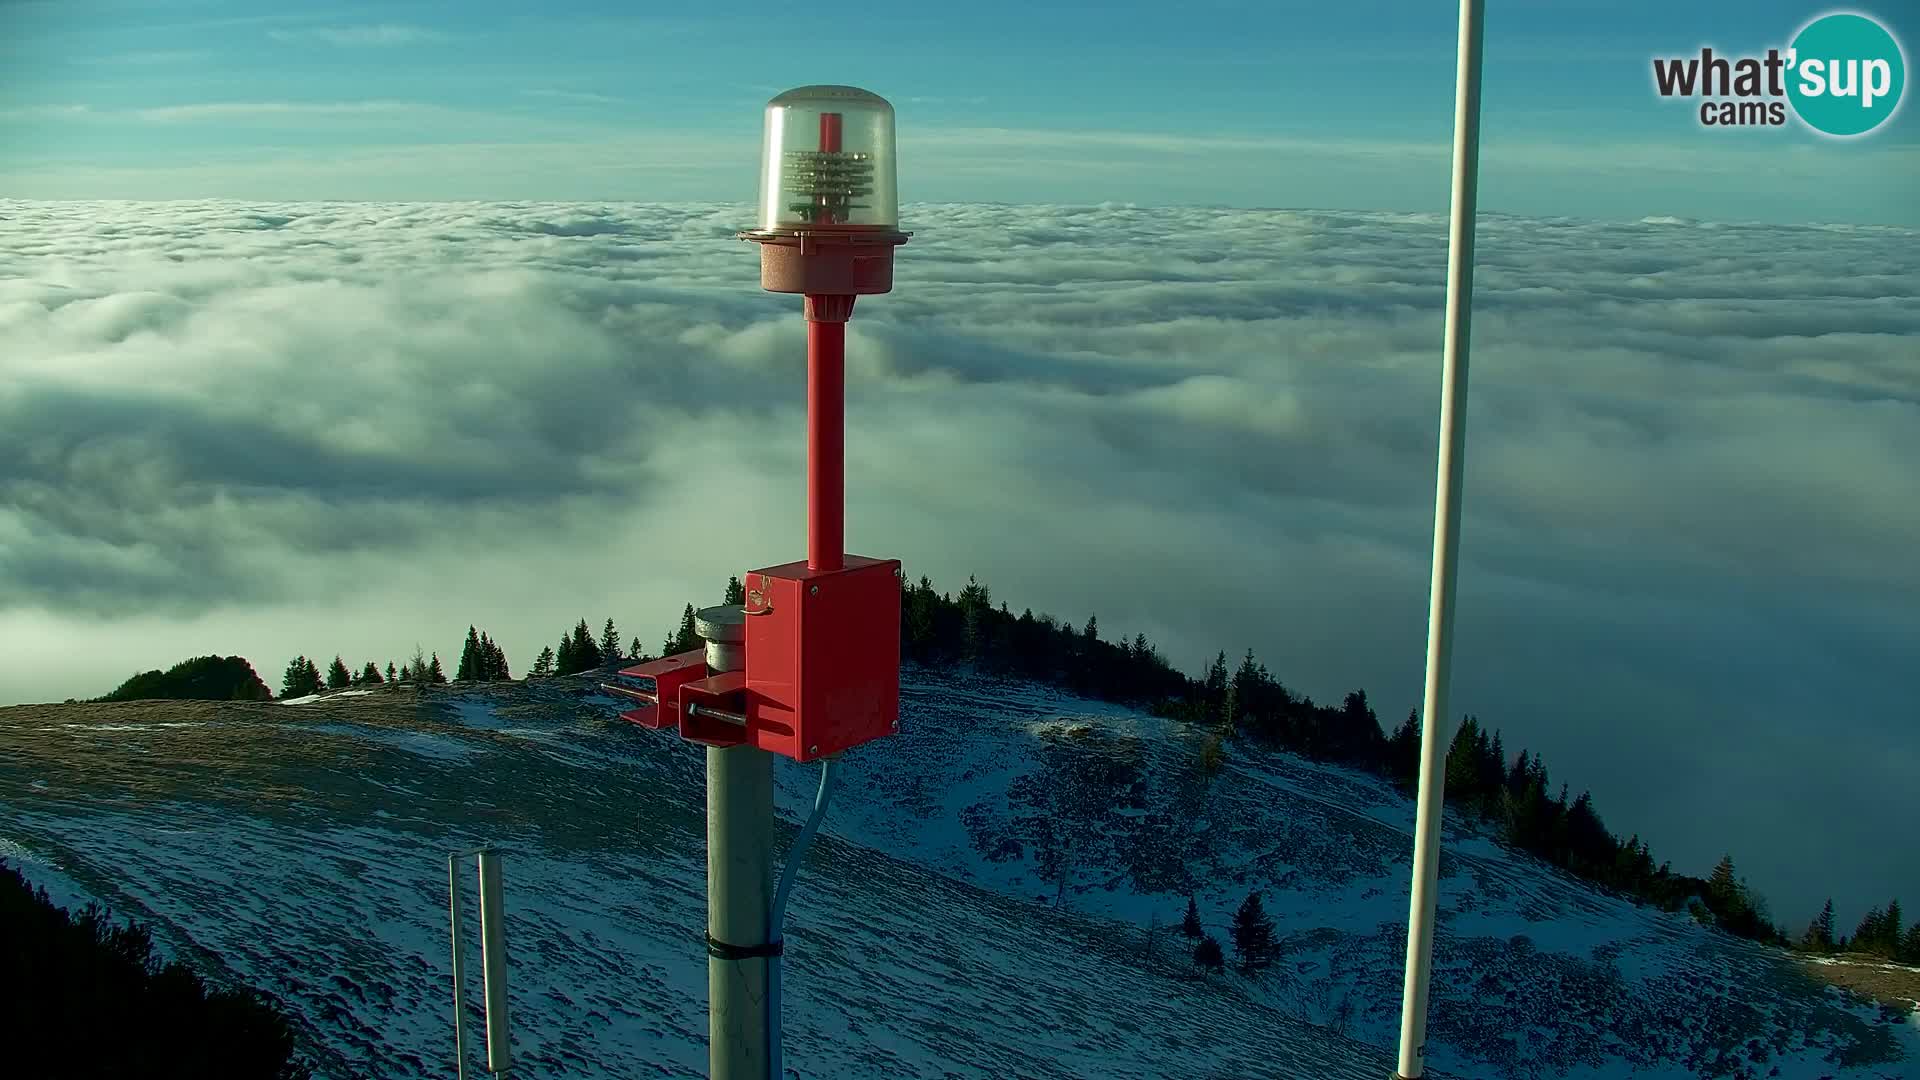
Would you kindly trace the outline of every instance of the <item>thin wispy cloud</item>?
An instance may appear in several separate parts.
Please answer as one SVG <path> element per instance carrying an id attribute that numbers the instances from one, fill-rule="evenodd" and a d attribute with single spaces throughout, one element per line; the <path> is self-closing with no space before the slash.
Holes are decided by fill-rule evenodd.
<path id="1" fill-rule="evenodd" d="M 267 36 L 279 42 L 294 42 L 313 41 L 338 47 L 384 47 L 443 42 L 450 36 L 440 31 L 418 26 L 397 24 L 363 25 L 270 30 Z"/>
<path id="2" fill-rule="evenodd" d="M 145 121 L 165 123 L 192 122 L 269 117 L 308 117 L 388 115 L 439 111 L 440 107 L 426 104 L 397 101 L 360 101 L 356 102 L 224 102 L 166 106 L 129 110 L 126 114 Z"/>
<path id="3" fill-rule="evenodd" d="M 78 119 L 98 115 L 89 105 L 75 103 L 40 104 L 0 108 L 0 120 Z"/>
<path id="4" fill-rule="evenodd" d="M 148 66 L 161 66 L 185 64 L 206 60 L 214 54 L 205 50 L 176 49 L 172 50 L 155 50 L 133 51 L 102 56 L 93 62 L 105 65 Z"/>
<path id="5" fill-rule="evenodd" d="M 547 88 L 533 88 L 520 91 L 526 96 L 559 101 L 596 104 L 632 104 L 631 99 L 597 93 Z"/>

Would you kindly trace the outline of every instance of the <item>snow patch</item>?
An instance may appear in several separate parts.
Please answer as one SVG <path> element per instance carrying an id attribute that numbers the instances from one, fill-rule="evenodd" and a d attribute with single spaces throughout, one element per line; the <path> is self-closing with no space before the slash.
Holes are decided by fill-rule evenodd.
<path id="1" fill-rule="evenodd" d="M 330 699 L 370 695 L 377 691 L 365 689 L 345 689 L 341 690 L 325 691 L 317 693 L 289 699 L 280 699 L 278 703 L 284 705 L 301 705 Z"/>

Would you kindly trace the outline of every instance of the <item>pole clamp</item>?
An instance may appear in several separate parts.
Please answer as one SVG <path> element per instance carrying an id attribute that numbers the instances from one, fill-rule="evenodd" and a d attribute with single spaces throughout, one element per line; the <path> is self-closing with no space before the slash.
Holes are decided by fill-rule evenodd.
<path id="1" fill-rule="evenodd" d="M 783 940 L 748 946 L 738 945 L 722 942 L 707 934 L 706 939 L 707 950 L 710 956 L 731 961 L 777 957 L 783 955 L 784 947 Z"/>

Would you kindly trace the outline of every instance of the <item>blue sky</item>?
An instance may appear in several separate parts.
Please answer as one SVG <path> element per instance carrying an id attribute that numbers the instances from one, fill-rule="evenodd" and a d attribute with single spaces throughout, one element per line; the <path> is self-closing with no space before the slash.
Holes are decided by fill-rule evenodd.
<path id="1" fill-rule="evenodd" d="M 1444 209 L 1457 15 L 1452 3 L 1362 0 L 1304 6 L 1195 0 L 1171 7 L 1128 0 L 1096 5 L 875 5 L 809 21 L 788 3 L 654 9 L 644 4 L 389 3 L 357 5 L 209 1 L 33 0 L 0 4 L 0 196 L 652 200 L 752 197 L 760 106 L 774 91 L 814 81 L 862 84 L 899 107 L 905 201 L 1120 202 L 1418 210 Z M 1662 214 L 1772 221 L 1817 220 L 1902 224 L 1920 222 L 1915 109 L 1866 140 L 1836 144 L 1796 128 L 1706 132 L 1685 104 L 1655 99 L 1648 70 L 1652 56 L 1777 46 L 1821 8 L 1794 3 L 1613 3 L 1561 0 L 1488 5 L 1484 209 L 1497 212 L 1604 217 Z M 1897 11 L 1868 8 L 1911 43 Z"/>

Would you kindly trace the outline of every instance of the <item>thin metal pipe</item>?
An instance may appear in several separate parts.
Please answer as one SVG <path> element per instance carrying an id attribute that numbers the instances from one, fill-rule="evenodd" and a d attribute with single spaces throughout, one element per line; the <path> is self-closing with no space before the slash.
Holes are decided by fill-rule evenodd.
<path id="1" fill-rule="evenodd" d="M 738 726 L 745 727 L 748 721 L 744 714 L 702 705 L 696 703 L 689 706 L 688 713 L 696 717 L 712 719 Z"/>
<path id="2" fill-rule="evenodd" d="M 688 708 L 690 714 L 698 717 L 714 719 L 739 726 L 745 726 L 749 720 L 744 714 L 695 703 Z M 600 689 L 651 705 L 658 705 L 658 694 L 615 685 L 602 683 Z"/>
<path id="3" fill-rule="evenodd" d="M 497 1078 L 506 1077 L 512 1065 L 507 984 L 507 962 L 502 868 L 500 854 L 489 849 L 476 854 L 479 888 L 485 1018 L 487 1069 Z"/>
<path id="4" fill-rule="evenodd" d="M 1483 0 L 1461 0 L 1460 10 L 1442 398 L 1437 469 L 1435 523 L 1419 781 L 1407 952 L 1397 1074 L 1403 1080 L 1417 1080 L 1423 1073 L 1443 806 L 1449 689 L 1464 445 L 1478 168 Z"/>
<path id="5" fill-rule="evenodd" d="M 638 690 L 614 684 L 599 683 L 602 690 L 650 705 L 658 705 L 658 694 L 651 692 Z"/>
<path id="6" fill-rule="evenodd" d="M 465 1080 L 467 1060 L 464 1014 L 464 969 L 460 878 L 459 863 L 463 853 L 450 856 L 448 860 L 450 904 L 450 925 L 452 949 L 452 968 L 454 991 L 454 1023 L 456 1042 L 456 1080 Z"/>

